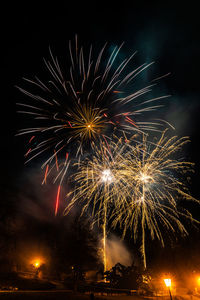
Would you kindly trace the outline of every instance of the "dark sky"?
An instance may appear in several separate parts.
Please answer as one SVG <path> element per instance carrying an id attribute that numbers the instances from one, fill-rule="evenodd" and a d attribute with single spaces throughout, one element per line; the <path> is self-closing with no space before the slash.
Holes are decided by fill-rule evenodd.
<path id="1" fill-rule="evenodd" d="M 160 1 L 149 4 L 143 4 L 133 0 L 131 6 L 123 2 L 117 2 L 111 7 L 100 2 L 93 1 L 92 5 L 87 5 L 84 0 L 80 5 L 78 1 L 65 1 L 65 4 L 55 1 L 52 5 L 50 0 L 47 6 L 34 2 L 25 4 L 19 3 L 12 5 L 8 3 L 2 12 L 3 16 L 1 28 L 1 47 L 3 51 L 1 58 L 1 64 L 3 79 L 1 90 L 1 122 L 1 187 L 3 203 L 9 201 L 10 197 L 20 201 L 19 194 L 23 194 L 24 188 L 31 193 L 36 187 L 32 184 L 29 173 L 38 168 L 34 163 L 30 166 L 24 166 L 24 145 L 22 139 L 15 137 L 17 130 L 24 127 L 22 116 L 17 116 L 15 103 L 20 101 L 23 97 L 14 87 L 16 84 L 20 85 L 22 76 L 29 78 L 41 73 L 44 67 L 42 60 L 48 53 L 49 44 L 54 49 L 56 53 L 61 54 L 68 50 L 68 40 L 73 39 L 76 32 L 82 41 L 89 45 L 91 43 L 100 48 L 107 41 L 112 44 L 118 45 L 125 41 L 125 51 L 129 54 L 137 50 L 139 59 L 143 62 L 156 61 L 156 73 L 161 74 L 171 72 L 170 76 L 164 80 L 165 93 L 173 95 L 166 110 L 166 118 L 175 125 L 178 135 L 191 135 L 191 144 L 186 155 L 196 164 L 195 173 L 191 187 L 191 193 L 199 199 L 200 161 L 199 156 L 200 100 L 199 67 L 200 41 L 199 32 L 200 28 L 199 9 L 190 2 L 178 4 L 163 3 Z M 194 214 L 198 217 L 200 210 L 195 209 Z M 15 190 L 18 195 L 14 198 Z"/>

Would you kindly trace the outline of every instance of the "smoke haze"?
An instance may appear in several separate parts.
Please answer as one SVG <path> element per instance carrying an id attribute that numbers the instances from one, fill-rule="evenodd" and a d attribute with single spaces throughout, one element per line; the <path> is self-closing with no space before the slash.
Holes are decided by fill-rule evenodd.
<path id="1" fill-rule="evenodd" d="M 119 263 L 125 266 L 129 266 L 132 264 L 133 258 L 131 254 L 128 250 L 123 241 L 118 238 L 114 235 L 112 235 L 107 239 L 106 244 L 107 242 L 106 247 L 107 265 L 107 269 L 111 269 L 112 267 L 118 263 Z"/>

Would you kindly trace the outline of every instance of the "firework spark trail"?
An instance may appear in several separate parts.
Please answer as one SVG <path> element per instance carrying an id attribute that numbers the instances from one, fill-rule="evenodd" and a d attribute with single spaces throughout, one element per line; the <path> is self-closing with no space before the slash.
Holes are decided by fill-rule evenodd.
<path id="1" fill-rule="evenodd" d="M 55 213 L 56 216 L 58 212 L 59 202 L 60 192 L 61 186 L 59 185 L 58 187 L 56 199 Z"/>
<path id="2" fill-rule="evenodd" d="M 118 224 L 123 231 L 123 238 L 128 230 L 136 240 L 141 238 L 141 246 L 140 250 L 142 255 L 144 269 L 146 269 L 146 261 L 145 240 L 146 232 L 150 233 L 151 239 L 157 238 L 164 247 L 164 242 L 162 230 L 164 227 L 170 234 L 170 230 L 174 235 L 177 231 L 186 236 L 188 233 L 181 219 L 186 219 L 192 222 L 200 223 L 192 217 L 191 213 L 187 210 L 182 211 L 178 204 L 180 199 L 190 200 L 200 204 L 200 201 L 192 197 L 189 193 L 184 182 L 178 178 L 185 178 L 187 173 L 192 172 L 192 163 L 175 158 L 176 153 L 180 151 L 185 144 L 189 142 L 188 137 L 178 138 L 175 136 L 168 138 L 165 130 L 157 143 L 148 142 L 147 137 L 143 136 L 142 142 L 134 145 L 130 143 L 126 146 L 128 150 L 123 157 L 125 169 L 127 196 L 124 202 L 116 201 L 115 209 L 112 213 L 112 227 L 115 228 Z"/>
<path id="3" fill-rule="evenodd" d="M 82 214 L 92 210 L 92 215 L 98 224 L 103 223 L 102 229 L 104 233 L 103 238 L 104 244 L 106 239 L 106 226 L 108 222 L 114 230 L 118 225 L 121 229 L 123 239 L 127 232 L 131 232 L 135 241 L 139 239 L 141 243 L 140 249 L 142 257 L 143 267 L 146 268 L 146 253 L 145 246 L 146 234 L 149 233 L 152 239 L 157 238 L 164 247 L 163 232 L 166 230 L 175 235 L 177 231 L 184 235 L 188 234 L 187 230 L 182 220 L 186 219 L 192 223 L 200 223 L 194 219 L 189 211 L 179 207 L 179 200 L 188 200 L 200 204 L 200 201 L 192 197 L 189 193 L 183 180 L 192 170 L 193 164 L 182 159 L 176 159 L 176 156 L 189 141 L 188 137 L 177 138 L 176 136 L 168 137 L 165 130 L 157 142 L 148 141 L 145 135 L 139 143 L 134 137 L 124 144 L 126 137 L 118 139 L 116 143 L 112 140 L 109 144 L 109 152 L 105 142 L 101 144 L 100 148 L 96 146 L 93 157 L 80 162 L 78 170 L 72 177 L 75 187 L 68 195 L 68 204 L 64 213 L 68 214 L 72 207 L 78 203 L 82 203 Z"/>
<path id="4" fill-rule="evenodd" d="M 45 172 L 45 174 L 43 182 L 44 183 L 46 184 L 47 175 L 48 173 L 49 165 L 47 164 Z"/>
<path id="5" fill-rule="evenodd" d="M 98 146 L 94 146 L 93 158 L 88 158 L 78 163 L 78 171 L 72 175 L 71 179 L 75 184 L 75 188 L 68 195 L 68 205 L 65 210 L 66 216 L 74 206 L 78 203 L 78 204 L 82 203 L 82 210 L 81 215 L 88 211 L 90 211 L 95 221 L 102 229 L 102 240 L 103 256 L 104 271 L 105 273 L 107 264 L 106 255 L 106 248 L 107 226 L 110 210 L 115 204 L 116 198 L 118 202 L 121 195 L 121 201 L 125 201 L 126 193 L 126 186 L 124 181 L 123 183 L 123 172 L 124 172 L 119 163 L 123 159 L 121 157 L 124 147 L 120 139 L 117 144 L 110 141 L 108 148 L 108 141 L 102 142 Z"/>
<path id="6" fill-rule="evenodd" d="M 32 135 L 29 141 L 31 146 L 29 150 L 26 154 L 27 162 L 35 158 L 43 153 L 47 153 L 49 157 L 44 164 L 54 164 L 51 159 L 54 154 L 57 171 L 63 179 L 64 168 L 63 173 L 59 171 L 60 160 L 63 160 L 66 152 L 71 153 L 75 153 L 79 156 L 92 149 L 92 145 L 110 136 L 110 132 L 118 132 L 119 136 L 123 132 L 127 133 L 134 131 L 141 133 L 148 130 L 153 131 L 157 131 L 162 122 L 159 120 L 155 122 L 141 121 L 144 113 L 154 111 L 163 105 L 163 99 L 169 96 L 151 97 L 150 93 L 156 84 L 149 85 L 137 90 L 133 82 L 138 75 L 143 72 L 153 64 L 144 63 L 127 74 L 127 67 L 131 62 L 135 56 L 136 52 L 129 56 L 117 65 L 116 60 L 123 45 L 117 46 L 107 58 L 106 53 L 107 44 L 104 45 L 96 59 L 91 45 L 88 55 L 84 55 L 84 51 L 83 47 L 79 47 L 77 36 L 75 36 L 75 51 L 70 40 L 69 45 L 69 54 L 71 65 L 67 71 L 62 68 L 59 63 L 57 57 L 54 57 L 50 49 L 50 60 L 43 59 L 48 72 L 48 78 L 45 82 L 36 77 L 32 80 L 23 78 L 30 86 L 31 92 L 19 86 L 19 90 L 26 95 L 28 99 L 28 103 L 16 103 L 23 109 L 18 111 L 29 116 L 35 120 L 36 127 L 32 127 L 20 130 L 18 135 Z M 49 167 L 48 176 L 53 168 Z M 147 94 L 149 94 L 149 99 L 145 99 Z M 149 106 L 153 101 L 155 104 Z M 133 108 L 130 109 L 130 103 Z"/>
<path id="7" fill-rule="evenodd" d="M 107 143 L 103 142 L 96 146 L 95 145 L 92 157 L 88 157 L 78 163 L 74 163 L 76 167 L 78 165 L 77 171 L 71 176 L 71 181 L 75 183 L 76 186 L 75 189 L 68 193 L 68 198 L 71 199 L 68 205 L 65 210 L 66 215 L 70 210 L 77 202 L 82 201 L 83 203 L 83 208 L 82 213 L 83 213 L 92 207 L 93 216 L 96 215 L 99 224 L 101 220 L 101 213 L 102 213 L 105 201 L 108 203 L 108 207 L 115 199 L 115 194 L 118 193 L 118 195 L 122 194 L 126 195 L 125 191 L 125 184 L 123 181 L 123 174 L 124 170 L 120 168 L 120 161 L 122 161 L 121 155 L 123 154 L 123 150 L 126 145 L 122 145 L 121 138 L 118 143 L 114 143 L 110 140 L 109 147 L 109 151 L 108 148 Z M 122 188 L 122 193 L 115 192 Z"/>
<path id="8" fill-rule="evenodd" d="M 32 136 L 29 141 L 30 144 L 31 142 L 35 137 L 36 136 Z"/>

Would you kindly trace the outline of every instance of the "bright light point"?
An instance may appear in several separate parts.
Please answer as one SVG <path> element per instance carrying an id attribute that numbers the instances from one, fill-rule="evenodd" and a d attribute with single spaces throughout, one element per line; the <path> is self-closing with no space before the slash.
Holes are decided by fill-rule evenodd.
<path id="1" fill-rule="evenodd" d="M 111 182 L 113 179 L 112 173 L 111 173 L 110 169 L 105 169 L 102 173 L 101 179 L 103 180 L 101 181 L 107 182 Z"/>
<path id="2" fill-rule="evenodd" d="M 166 287 L 170 287 L 171 285 L 171 279 L 164 279 L 164 280 Z"/>
<path id="3" fill-rule="evenodd" d="M 144 182 L 148 182 L 150 178 L 150 176 L 145 174 L 146 173 L 141 173 L 140 176 L 140 180 Z"/>
<path id="4" fill-rule="evenodd" d="M 198 277 L 197 282 L 198 280 L 198 285 L 200 285 L 200 277 Z"/>
<path id="5" fill-rule="evenodd" d="M 87 127 L 90 128 L 93 126 L 90 124 L 88 124 Z"/>
<path id="6" fill-rule="evenodd" d="M 41 267 L 40 266 L 40 262 L 39 261 L 35 261 L 34 263 L 34 267 L 37 268 Z"/>

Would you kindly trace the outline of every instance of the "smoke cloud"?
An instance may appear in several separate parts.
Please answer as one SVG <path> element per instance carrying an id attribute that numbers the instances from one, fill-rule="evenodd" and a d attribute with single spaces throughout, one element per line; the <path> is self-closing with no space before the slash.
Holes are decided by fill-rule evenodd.
<path id="1" fill-rule="evenodd" d="M 111 235 L 108 239 L 107 237 L 106 245 L 106 249 L 107 265 L 107 269 L 111 269 L 112 267 L 118 263 L 119 263 L 125 266 L 130 266 L 132 263 L 133 259 L 132 255 L 127 248 L 122 240 L 121 240 L 114 235 Z"/>

